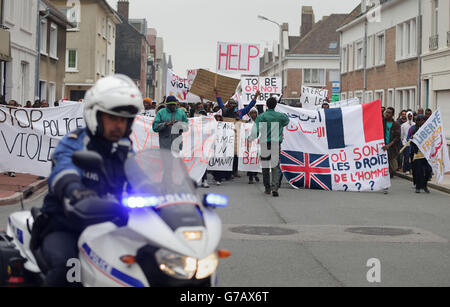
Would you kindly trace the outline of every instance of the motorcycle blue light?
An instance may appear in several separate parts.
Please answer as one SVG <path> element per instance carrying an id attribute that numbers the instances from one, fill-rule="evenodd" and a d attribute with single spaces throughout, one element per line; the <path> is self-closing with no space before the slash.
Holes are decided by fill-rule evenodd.
<path id="1" fill-rule="evenodd" d="M 228 197 L 224 195 L 218 194 L 207 194 L 205 197 L 205 204 L 206 206 L 221 207 L 226 207 L 228 204 Z"/>
<path id="2" fill-rule="evenodd" d="M 122 202 L 124 206 L 133 209 L 138 208 L 142 208 L 153 207 L 157 205 L 158 205 L 158 198 L 153 196 L 152 197 L 148 197 L 132 196 L 134 197 L 123 198 Z"/>

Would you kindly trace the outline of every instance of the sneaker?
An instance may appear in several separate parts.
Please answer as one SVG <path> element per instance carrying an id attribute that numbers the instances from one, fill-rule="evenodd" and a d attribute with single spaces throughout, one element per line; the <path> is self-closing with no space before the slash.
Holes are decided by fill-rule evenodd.
<path id="1" fill-rule="evenodd" d="M 268 195 L 272 194 L 271 193 L 271 191 L 267 189 L 266 189 L 264 193 Z"/>
<path id="2" fill-rule="evenodd" d="M 201 187 L 205 188 L 209 188 L 211 186 L 209 186 L 207 181 L 203 181 L 201 185 Z"/>
<path id="3" fill-rule="evenodd" d="M 424 189 L 425 193 L 430 194 L 430 192 L 428 188 L 426 186 Z"/>
<path id="4" fill-rule="evenodd" d="M 415 193 L 419 194 L 420 193 L 420 189 L 418 188 L 416 188 Z"/>
<path id="5" fill-rule="evenodd" d="M 279 193 L 276 191 L 272 191 L 273 198 L 274 197 L 279 197 Z"/>
<path id="6" fill-rule="evenodd" d="M 216 181 L 216 185 L 220 186 L 221 185 L 221 181 Z"/>
<path id="7" fill-rule="evenodd" d="M 410 171 L 405 172 L 406 175 L 410 175 L 411 174 Z"/>

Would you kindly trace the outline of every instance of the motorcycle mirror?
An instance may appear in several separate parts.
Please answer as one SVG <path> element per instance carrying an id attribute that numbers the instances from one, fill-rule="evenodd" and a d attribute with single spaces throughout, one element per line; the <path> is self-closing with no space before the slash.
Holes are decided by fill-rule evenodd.
<path id="1" fill-rule="evenodd" d="M 73 154 L 72 158 L 72 162 L 78 167 L 84 170 L 92 171 L 93 170 L 101 170 L 103 165 L 103 159 L 97 152 L 91 151 L 78 151 Z"/>

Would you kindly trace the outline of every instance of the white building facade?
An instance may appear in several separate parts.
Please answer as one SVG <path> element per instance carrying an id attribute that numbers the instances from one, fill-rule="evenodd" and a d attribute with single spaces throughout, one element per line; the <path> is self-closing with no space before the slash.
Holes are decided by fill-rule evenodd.
<path id="1" fill-rule="evenodd" d="M 9 28 L 11 39 L 11 61 L 6 63 L 5 94 L 6 101 L 15 100 L 23 106 L 28 100 L 33 102 L 36 96 L 36 87 L 37 33 L 38 0 L 6 0 L 4 4 L 4 24 Z"/>
<path id="2" fill-rule="evenodd" d="M 450 0 L 422 0 L 422 72 L 421 77 L 423 106 L 435 110 L 439 108 L 442 114 L 447 139 L 450 139 Z"/>

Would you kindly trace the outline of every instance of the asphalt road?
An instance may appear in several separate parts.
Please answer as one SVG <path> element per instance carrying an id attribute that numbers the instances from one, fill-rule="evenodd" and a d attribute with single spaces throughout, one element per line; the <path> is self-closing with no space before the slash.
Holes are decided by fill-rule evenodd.
<path id="1" fill-rule="evenodd" d="M 246 177 L 201 191 L 223 193 L 230 197 L 230 207 L 216 210 L 222 218 L 224 231 L 221 247 L 228 249 L 233 253 L 230 258 L 222 260 L 219 269 L 219 286 L 229 287 L 234 286 L 254 287 L 299 286 L 450 286 L 450 195 L 432 190 L 431 195 L 415 194 L 410 182 L 396 178 L 392 182 L 392 187 L 388 196 L 381 193 L 355 193 L 294 190 L 284 184 L 278 199 L 263 194 L 263 185 L 247 185 Z M 381 282 L 369 283 L 367 277 L 368 271 L 377 267 L 367 266 L 368 259 L 379 259 Z M 4 228 L 9 214 L 21 206 L 0 207 L 0 228 Z M 356 229 L 356 233 L 349 232 L 349 228 L 374 227 L 369 234 L 360 234 L 368 229 Z M 41 197 L 25 204 L 26 209 L 43 201 Z"/>

